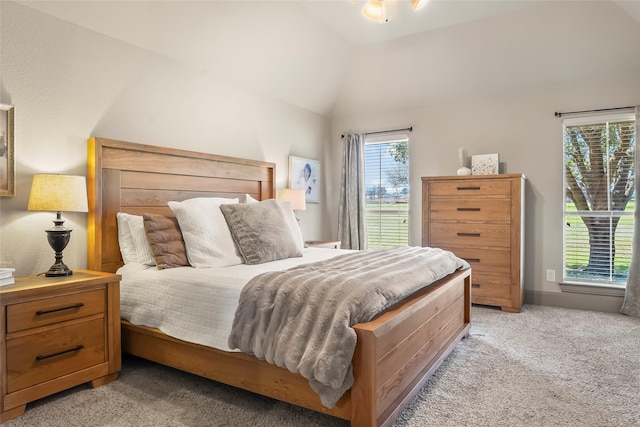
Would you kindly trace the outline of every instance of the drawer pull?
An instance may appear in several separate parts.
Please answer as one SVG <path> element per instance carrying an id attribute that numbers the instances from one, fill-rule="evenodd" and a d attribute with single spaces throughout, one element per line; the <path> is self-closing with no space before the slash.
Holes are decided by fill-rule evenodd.
<path id="1" fill-rule="evenodd" d="M 479 211 L 482 209 L 480 208 L 463 208 L 459 207 L 458 206 L 457 211 Z"/>
<path id="2" fill-rule="evenodd" d="M 470 190 L 479 190 L 482 188 L 478 186 L 469 186 L 467 187 L 457 187 L 457 190 L 463 190 L 461 191 Z"/>
<path id="3" fill-rule="evenodd" d="M 471 286 L 473 288 L 480 288 L 480 284 L 474 283 L 472 283 Z"/>
<path id="4" fill-rule="evenodd" d="M 464 258 L 465 261 L 470 262 L 480 262 L 480 259 L 478 258 Z"/>
<path id="5" fill-rule="evenodd" d="M 480 237 L 481 234 L 479 233 L 471 233 L 459 232 L 458 231 L 457 236 L 468 237 Z"/>
<path id="6" fill-rule="evenodd" d="M 40 361 L 49 358 L 68 353 L 80 350 L 84 348 L 84 346 L 82 345 L 77 345 L 77 346 L 71 349 L 65 350 L 47 355 L 42 355 L 36 356 L 36 360 Z"/>
<path id="7" fill-rule="evenodd" d="M 37 311 L 36 314 L 37 315 L 49 314 L 50 313 L 79 308 L 83 307 L 85 305 L 82 303 L 78 303 L 73 305 L 54 309 Z"/>

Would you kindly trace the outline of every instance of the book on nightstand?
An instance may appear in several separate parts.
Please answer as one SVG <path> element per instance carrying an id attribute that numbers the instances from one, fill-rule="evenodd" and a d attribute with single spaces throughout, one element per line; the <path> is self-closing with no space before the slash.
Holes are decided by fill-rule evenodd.
<path id="1" fill-rule="evenodd" d="M 15 270 L 14 268 L 0 268 L 0 286 L 13 284 L 15 281 L 13 274 Z"/>

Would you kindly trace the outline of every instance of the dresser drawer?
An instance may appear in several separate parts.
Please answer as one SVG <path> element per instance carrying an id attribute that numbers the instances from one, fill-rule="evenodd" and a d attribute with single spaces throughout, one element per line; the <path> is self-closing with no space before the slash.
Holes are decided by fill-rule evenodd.
<path id="1" fill-rule="evenodd" d="M 483 224 L 461 223 L 453 223 L 431 222 L 430 227 L 430 245 L 438 247 L 442 245 L 463 246 L 476 246 L 510 248 L 511 232 L 511 227 L 507 224 Z"/>
<path id="2" fill-rule="evenodd" d="M 457 220 L 500 221 L 510 221 L 510 210 L 511 200 L 468 199 L 435 200 L 431 202 L 429 214 L 431 220 Z"/>
<path id="3" fill-rule="evenodd" d="M 106 361 L 105 346 L 105 330 L 104 319 L 101 318 L 19 338 L 7 340 L 6 358 L 7 372 L 7 389 L 9 393 L 102 363 Z"/>
<path id="4" fill-rule="evenodd" d="M 456 247 L 448 245 L 442 245 L 441 248 L 452 252 L 457 256 L 467 261 L 470 265 L 472 269 L 474 277 L 476 272 L 483 272 L 509 274 L 511 269 L 511 253 L 509 249 L 499 249 L 495 248 L 487 249 L 479 249 L 467 247 Z"/>
<path id="5" fill-rule="evenodd" d="M 476 303 L 483 303 L 483 298 L 485 303 L 489 299 L 511 300 L 511 295 L 510 276 L 506 275 L 488 275 L 472 270 L 472 301 Z"/>
<path id="6" fill-rule="evenodd" d="M 103 313 L 105 310 L 105 290 L 96 290 L 96 291 L 77 293 L 53 298 L 43 299 L 7 306 L 7 333 L 9 333 L 79 318 L 95 314 Z"/>
<path id="7" fill-rule="evenodd" d="M 477 197 L 493 195 L 502 195 L 507 196 L 511 194 L 511 184 L 508 180 L 490 179 L 463 179 L 465 180 L 439 181 L 430 182 L 429 191 L 431 197 L 445 196 L 446 197 Z"/>
<path id="8" fill-rule="evenodd" d="M 511 251 L 507 249 L 489 248 L 491 249 L 479 249 L 467 247 L 459 247 L 447 245 L 437 246 L 452 253 L 456 256 L 463 259 L 469 263 L 473 272 L 488 272 L 506 274 L 511 273 Z"/>

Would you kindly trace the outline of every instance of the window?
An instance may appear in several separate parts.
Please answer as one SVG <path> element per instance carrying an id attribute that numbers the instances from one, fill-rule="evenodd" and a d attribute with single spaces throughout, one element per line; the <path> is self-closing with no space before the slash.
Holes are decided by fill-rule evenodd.
<path id="1" fill-rule="evenodd" d="M 634 162 L 636 142 L 634 114 L 563 120 L 564 136 L 565 193 L 564 214 L 564 245 L 563 280 L 567 283 L 574 283 L 619 286 L 626 284 L 630 262 L 636 192 L 634 185 L 634 170 L 639 167 Z"/>
<path id="2" fill-rule="evenodd" d="M 369 248 L 378 248 L 408 245 L 409 178 L 408 139 L 407 134 L 389 136 L 365 137 L 365 181 L 367 242 Z"/>

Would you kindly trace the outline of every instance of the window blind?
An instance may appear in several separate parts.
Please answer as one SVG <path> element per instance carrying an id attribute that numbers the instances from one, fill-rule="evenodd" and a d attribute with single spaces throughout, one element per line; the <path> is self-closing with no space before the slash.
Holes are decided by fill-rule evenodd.
<path id="1" fill-rule="evenodd" d="M 365 181 L 367 242 L 369 248 L 376 248 L 400 246 L 408 246 L 409 179 L 408 138 L 406 134 L 369 137 L 365 138 Z"/>
<path id="2" fill-rule="evenodd" d="M 636 191 L 633 184 L 636 171 L 635 156 L 636 140 L 634 115 L 617 115 L 616 116 L 573 119 L 563 121 L 564 133 L 565 195 L 564 212 L 564 281 L 570 283 L 604 284 L 624 286 L 627 280 L 631 251 Z"/>

